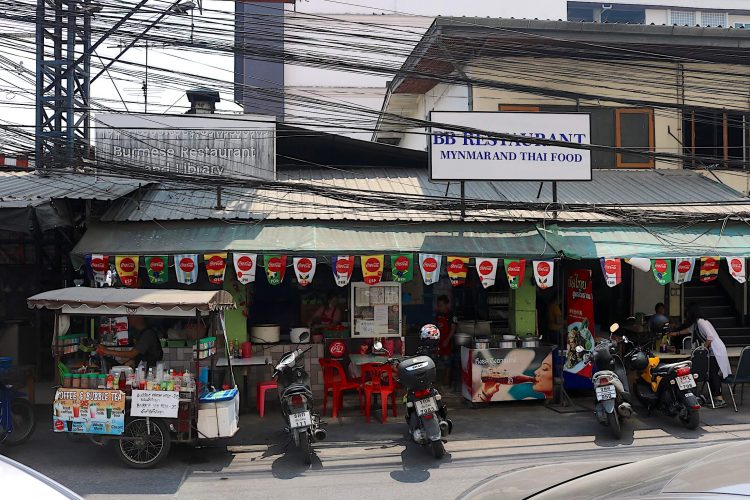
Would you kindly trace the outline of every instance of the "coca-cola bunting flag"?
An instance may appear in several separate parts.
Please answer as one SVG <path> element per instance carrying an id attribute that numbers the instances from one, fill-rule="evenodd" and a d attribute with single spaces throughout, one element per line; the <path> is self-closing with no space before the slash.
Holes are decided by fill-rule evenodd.
<path id="1" fill-rule="evenodd" d="M 233 253 L 233 258 L 234 268 L 238 282 L 241 284 L 247 284 L 255 281 L 256 277 L 257 261 L 257 254 L 243 253 Z"/>
<path id="2" fill-rule="evenodd" d="M 137 288 L 138 284 L 138 266 L 139 256 L 115 256 L 115 267 L 118 275 L 123 286 L 133 288 Z"/>
<path id="3" fill-rule="evenodd" d="M 109 260 L 108 256 L 100 254 L 90 254 L 86 259 L 90 273 L 95 283 L 101 286 L 107 281 L 107 272 L 109 269 Z"/>
<path id="4" fill-rule="evenodd" d="M 453 287 L 461 286 L 465 283 L 468 271 L 467 265 L 469 261 L 469 257 L 447 256 L 447 273 Z"/>
<path id="5" fill-rule="evenodd" d="M 745 283 L 746 279 L 745 262 L 745 258 L 737 256 L 728 256 L 723 258 L 726 259 L 729 271 L 731 275 L 734 279 L 740 283 Z"/>
<path id="6" fill-rule="evenodd" d="M 538 288 L 542 289 L 546 289 L 554 285 L 554 260 L 542 260 L 540 261 L 532 261 L 535 279 Z"/>
<path id="7" fill-rule="evenodd" d="M 148 279 L 150 284 L 165 284 L 168 280 L 168 256 L 145 256 L 145 267 L 146 265 Z"/>
<path id="8" fill-rule="evenodd" d="M 353 273 L 354 267 L 354 256 L 348 255 L 340 255 L 332 257 L 331 267 L 337 286 L 342 287 L 346 286 L 349 282 Z"/>
<path id="9" fill-rule="evenodd" d="M 361 263 L 363 278 L 364 282 L 369 285 L 374 285 L 380 282 L 383 276 L 384 260 L 384 255 L 380 254 L 381 255 L 369 255 L 361 256 Z"/>
<path id="10" fill-rule="evenodd" d="M 271 285 L 278 285 L 282 283 L 285 275 L 286 267 L 286 255 L 264 255 L 264 260 L 268 282 Z"/>
<path id="11" fill-rule="evenodd" d="M 620 284 L 622 280 L 622 262 L 620 258 L 601 257 L 600 262 L 605 281 L 608 287 L 614 287 Z"/>
<path id="12" fill-rule="evenodd" d="M 299 258 L 295 257 L 293 260 L 293 266 L 299 285 L 304 287 L 311 284 L 316 271 L 316 258 L 300 257 Z"/>
<path id="13" fill-rule="evenodd" d="M 511 289 L 517 289 L 522 285 L 525 273 L 526 265 L 525 259 L 504 259 L 504 264 L 509 285 Z"/>
<path id="14" fill-rule="evenodd" d="M 492 258 L 476 257 L 475 259 L 476 269 L 480 282 L 485 289 L 495 284 L 496 279 L 498 258 Z"/>
<path id="15" fill-rule="evenodd" d="M 700 281 L 705 283 L 710 282 L 714 280 L 718 277 L 720 258 L 719 256 L 709 256 L 705 257 L 701 257 L 700 277 Z"/>
<path id="16" fill-rule="evenodd" d="M 667 259 L 652 259 L 652 270 L 655 278 L 657 282 L 661 285 L 666 285 L 672 281 L 672 274 L 671 261 Z"/>
<path id="17" fill-rule="evenodd" d="M 439 281 L 440 275 L 442 256 L 437 254 L 423 254 L 419 253 L 419 262 L 420 270 L 425 285 L 431 285 Z"/>
<path id="18" fill-rule="evenodd" d="M 176 277 L 178 283 L 190 285 L 195 283 L 197 281 L 198 271 L 198 254 L 179 254 L 174 257 Z"/>
<path id="19" fill-rule="evenodd" d="M 224 280 L 224 276 L 226 267 L 227 252 L 222 253 L 218 253 L 204 254 L 204 260 L 208 277 L 210 283 L 215 284 L 222 284 Z"/>
<path id="20" fill-rule="evenodd" d="M 695 265 L 695 258 L 687 257 L 682 257 L 675 259 L 675 266 L 673 280 L 675 284 L 682 284 L 691 281 Z"/>
<path id="21" fill-rule="evenodd" d="M 395 282 L 404 283 L 412 280 L 413 274 L 413 254 L 397 254 L 391 256 L 391 262 L 392 280 Z"/>

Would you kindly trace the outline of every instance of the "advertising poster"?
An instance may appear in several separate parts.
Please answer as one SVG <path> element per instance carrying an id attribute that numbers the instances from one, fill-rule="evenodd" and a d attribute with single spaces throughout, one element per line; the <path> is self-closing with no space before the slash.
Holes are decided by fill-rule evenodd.
<path id="1" fill-rule="evenodd" d="M 220 253 L 204 254 L 204 260 L 209 282 L 213 284 L 223 284 L 226 267 L 227 252 Z"/>
<path id="2" fill-rule="evenodd" d="M 369 285 L 373 285 L 380 282 L 383 274 L 384 262 L 384 255 L 369 255 L 361 256 L 361 263 L 363 278 L 364 282 Z"/>
<path id="3" fill-rule="evenodd" d="M 671 261 L 666 259 L 652 259 L 652 270 L 655 278 L 657 282 L 661 285 L 666 285 L 672 281 L 672 272 Z"/>
<path id="4" fill-rule="evenodd" d="M 53 422 L 54 432 L 63 432 L 116 435 L 123 434 L 125 418 L 125 394 L 118 390 L 92 389 L 79 389 L 61 388 L 56 391 L 53 407 Z"/>
<path id="5" fill-rule="evenodd" d="M 483 288 L 487 288 L 495 284 L 496 279 L 498 258 L 489 258 L 475 257 L 475 263 L 478 275 Z"/>
<path id="6" fill-rule="evenodd" d="M 419 257 L 420 271 L 422 275 L 425 285 L 431 285 L 439 281 L 442 256 L 437 254 L 421 254 L 420 252 Z"/>
<path id="7" fill-rule="evenodd" d="M 720 258 L 719 256 L 709 256 L 707 257 L 701 257 L 700 281 L 705 283 L 710 282 L 714 280 L 718 277 Z"/>
<path id="8" fill-rule="evenodd" d="M 178 283 L 190 285 L 195 283 L 197 281 L 198 267 L 198 254 L 179 254 L 174 256 L 175 262 L 175 270 Z"/>
<path id="9" fill-rule="evenodd" d="M 331 265 L 333 273 L 337 286 L 342 287 L 346 286 L 349 282 L 353 273 L 354 267 L 354 257 L 350 255 L 339 255 L 333 257 Z"/>
<path id="10" fill-rule="evenodd" d="M 96 285 L 102 286 L 107 280 L 107 273 L 109 269 L 109 260 L 108 256 L 100 254 L 93 254 L 87 257 L 87 263 L 91 275 Z"/>
<path id="11" fill-rule="evenodd" d="M 618 258 L 601 257 L 600 261 L 605 281 L 608 287 L 614 287 L 618 285 L 622 282 L 622 261 Z"/>
<path id="12" fill-rule="evenodd" d="M 264 255 L 265 266 L 268 282 L 271 285 L 278 285 L 282 283 L 285 275 L 286 265 L 286 255 Z"/>
<path id="13" fill-rule="evenodd" d="M 695 258 L 684 257 L 682 258 L 677 258 L 675 262 L 675 266 L 674 281 L 675 284 L 682 284 L 691 281 L 695 265 Z"/>
<path id="14" fill-rule="evenodd" d="M 546 260 L 544 261 L 533 261 L 532 265 L 533 267 L 535 280 L 538 288 L 542 289 L 546 289 L 554 285 L 554 261 L 550 260 Z"/>
<path id="15" fill-rule="evenodd" d="M 509 285 L 511 289 L 517 289 L 522 285 L 526 267 L 526 263 L 525 259 L 504 259 L 504 264 Z"/>
<path id="16" fill-rule="evenodd" d="M 404 283 L 412 280 L 413 276 L 413 254 L 398 254 L 391 256 L 392 281 L 400 283 Z"/>
<path id="17" fill-rule="evenodd" d="M 168 282 L 168 256 L 145 256 L 145 262 L 149 284 L 163 284 Z"/>
<path id="18" fill-rule="evenodd" d="M 241 285 L 247 284 L 255 281 L 257 264 L 257 254 L 241 253 L 234 253 L 233 255 L 234 267 L 237 279 Z"/>
<path id="19" fill-rule="evenodd" d="M 745 258 L 736 256 L 732 257 L 725 257 L 728 267 L 730 273 L 733 278 L 740 283 L 745 283 L 746 279 L 745 262 Z"/>
<path id="20" fill-rule="evenodd" d="M 293 260 L 293 266 L 299 285 L 304 287 L 312 283 L 316 270 L 316 258 L 303 257 L 299 258 L 295 257 Z"/>
<path id="21" fill-rule="evenodd" d="M 452 287 L 461 286 L 465 283 L 468 271 L 467 265 L 469 261 L 468 257 L 447 256 L 448 264 L 447 271 Z"/>
<path id="22" fill-rule="evenodd" d="M 566 305 L 567 353 L 563 370 L 563 380 L 566 387 L 573 388 L 591 388 L 591 364 L 583 362 L 583 354 L 576 353 L 576 347 L 580 345 L 587 350 L 591 350 L 594 346 L 594 340 L 592 330 L 594 326 L 594 305 L 592 288 L 591 271 L 584 269 L 568 271 L 566 283 Z"/>
<path id="23" fill-rule="evenodd" d="M 478 350 L 462 348 L 461 352 L 462 366 L 462 394 L 465 399 L 475 402 L 509 401 L 552 398 L 553 389 L 553 362 L 550 348 L 487 349 Z"/>
<path id="24" fill-rule="evenodd" d="M 139 256 L 115 256 L 115 267 L 118 275 L 123 286 L 131 288 L 137 288 L 138 284 L 138 266 Z"/>

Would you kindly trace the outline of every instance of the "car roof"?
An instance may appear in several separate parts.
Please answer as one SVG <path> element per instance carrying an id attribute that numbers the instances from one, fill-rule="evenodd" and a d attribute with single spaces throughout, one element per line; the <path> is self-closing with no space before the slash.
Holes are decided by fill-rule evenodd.
<path id="1" fill-rule="evenodd" d="M 9 458 L 0 455 L 0 483 L 2 483 L 3 497 L 10 498 L 29 498 L 37 500 L 83 500 L 80 496 L 39 472 Z"/>

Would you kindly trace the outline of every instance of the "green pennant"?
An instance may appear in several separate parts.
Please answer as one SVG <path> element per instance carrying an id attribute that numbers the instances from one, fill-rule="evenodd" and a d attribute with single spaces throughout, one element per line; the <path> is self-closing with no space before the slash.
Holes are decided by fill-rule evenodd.
<path id="1" fill-rule="evenodd" d="M 284 279 L 286 267 L 286 255 L 264 255 L 264 260 L 268 282 L 271 285 L 278 285 L 282 283 Z"/>
<path id="2" fill-rule="evenodd" d="M 149 283 L 152 284 L 165 284 L 168 280 L 168 256 L 145 256 L 145 262 Z"/>
<path id="3" fill-rule="evenodd" d="M 672 269 L 671 260 L 665 259 L 652 259 L 652 270 L 656 280 L 660 285 L 665 285 L 672 282 Z"/>
<path id="4" fill-rule="evenodd" d="M 413 274 L 413 254 L 397 254 L 391 256 L 391 264 L 392 278 L 394 282 L 404 283 L 412 280 Z"/>

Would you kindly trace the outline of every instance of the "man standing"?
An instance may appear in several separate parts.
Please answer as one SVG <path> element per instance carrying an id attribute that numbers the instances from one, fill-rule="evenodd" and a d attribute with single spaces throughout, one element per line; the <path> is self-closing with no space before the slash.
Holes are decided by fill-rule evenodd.
<path id="1" fill-rule="evenodd" d="M 146 319 L 142 316 L 128 316 L 128 323 L 131 330 L 131 337 L 135 343 L 133 348 L 121 351 L 110 349 L 102 345 L 98 346 L 97 351 L 101 356 L 109 356 L 121 359 L 126 359 L 125 365 L 136 367 L 142 360 L 150 367 L 155 367 L 157 362 L 162 360 L 163 356 L 163 352 L 157 332 L 146 324 Z"/>
<path id="2" fill-rule="evenodd" d="M 457 324 L 457 319 L 450 307 L 450 300 L 447 295 L 440 295 L 437 300 L 436 315 L 435 324 L 440 331 L 439 349 L 438 351 L 443 369 L 443 374 L 442 381 L 446 386 L 450 385 L 452 372 L 453 336 L 455 332 Z"/>

